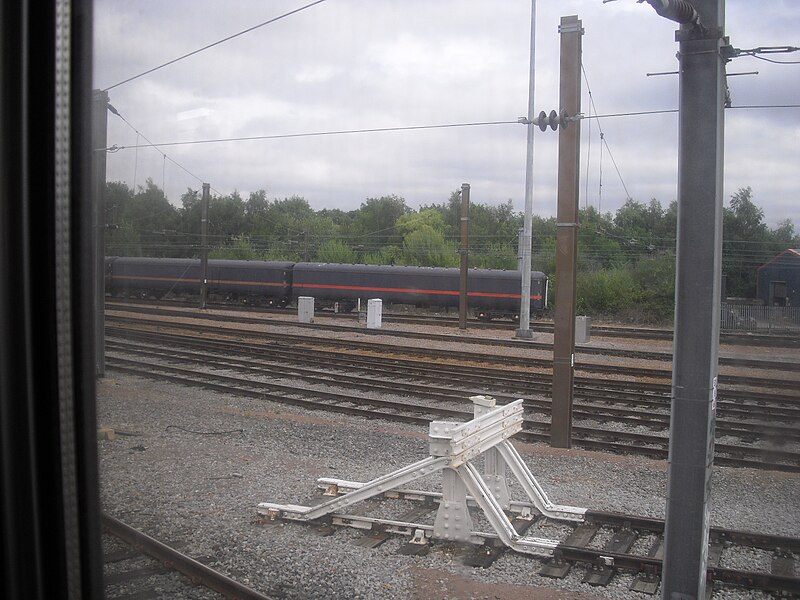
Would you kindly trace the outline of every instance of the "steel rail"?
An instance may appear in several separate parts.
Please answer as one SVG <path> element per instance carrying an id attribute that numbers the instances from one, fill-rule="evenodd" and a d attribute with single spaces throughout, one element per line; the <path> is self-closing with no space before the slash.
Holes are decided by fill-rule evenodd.
<path id="1" fill-rule="evenodd" d="M 348 368 L 369 367 L 379 369 L 387 374 L 396 373 L 400 376 L 429 377 L 433 371 L 438 379 L 444 376 L 455 377 L 462 381 L 470 381 L 478 385 L 492 384 L 513 392 L 527 394 L 533 391 L 550 395 L 550 373 L 545 371 L 520 371 L 484 366 L 463 366 L 451 363 L 437 363 L 435 370 L 426 362 L 394 356 L 383 358 L 313 348 L 313 354 L 327 366 L 339 365 Z M 238 335 L 235 342 L 227 342 L 221 338 L 212 338 L 163 332 L 111 327 L 110 332 L 134 339 L 151 340 L 155 334 L 164 339 L 169 338 L 177 343 L 204 348 L 215 347 L 241 353 L 246 350 L 254 356 L 262 357 L 267 348 L 270 355 L 306 362 L 311 360 L 309 349 L 270 341 L 266 343 L 245 344 Z M 638 381 L 591 378 L 580 376 L 575 378 L 576 388 L 587 394 L 595 394 L 614 400 L 613 395 L 630 398 L 630 403 L 642 403 L 644 397 L 654 407 L 662 406 L 668 409 L 670 398 L 670 385 Z M 718 407 L 728 409 L 739 409 L 750 407 L 757 410 L 762 410 L 767 402 L 773 405 L 770 410 L 779 411 L 782 407 L 785 412 L 778 415 L 798 419 L 800 401 L 797 396 L 723 388 L 718 395 Z M 250 337 L 259 337 L 259 343 L 264 336 L 250 332 L 239 332 Z M 439 358 L 449 359 L 449 354 L 443 351 Z"/>
<path id="2" fill-rule="evenodd" d="M 387 331 L 348 326 L 317 323 L 310 324 L 293 322 L 279 323 L 254 317 L 246 317 L 209 313 L 202 313 L 139 306 L 124 309 L 124 311 L 149 315 L 200 319 L 214 321 L 254 324 L 284 325 L 306 329 L 310 329 L 357 333 L 376 336 L 387 335 Z M 445 342 L 476 345 L 489 345 L 519 349 L 532 349 L 552 352 L 552 343 L 515 339 L 486 338 L 462 335 L 392 330 L 390 336 L 412 339 L 428 339 Z M 671 352 L 663 352 L 587 346 L 583 345 L 575 349 L 578 355 L 607 356 L 629 358 L 659 362 L 670 362 L 672 358 Z M 790 361 L 758 360 L 721 356 L 718 363 L 723 366 L 740 366 L 755 369 L 786 370 L 794 370 L 796 364 Z"/>
<path id="3" fill-rule="evenodd" d="M 587 546 L 600 528 L 632 531 L 637 538 L 644 532 L 658 535 L 662 544 L 665 524 L 663 519 L 592 510 L 584 513 L 584 523 L 594 525 L 597 529 L 579 545 L 569 544 L 570 536 L 554 548 L 554 562 L 586 563 L 594 569 L 612 571 L 623 569 L 635 571 L 657 585 L 664 563 L 658 556 L 636 554 Z M 800 578 L 785 574 L 750 571 L 720 567 L 716 562 L 710 560 L 707 570 L 710 581 L 741 586 L 747 588 L 795 596 L 800 590 Z M 713 526 L 709 528 L 710 543 L 760 549 L 780 553 L 800 553 L 800 538 L 727 529 Z M 400 488 L 384 492 L 382 497 L 388 499 L 402 499 L 426 506 L 435 505 L 442 500 L 442 493 Z M 336 513 L 331 515 L 336 525 L 383 531 L 387 530 L 384 524 L 391 523 L 397 525 L 398 521 L 390 519 L 370 519 L 357 515 Z M 491 553 L 490 562 L 509 549 L 494 543 L 498 538 L 496 533 L 483 532 L 476 536 L 484 541 L 484 545 L 476 547 L 476 552 L 484 557 L 478 564 L 487 565 L 485 559 L 487 552 Z M 537 510 L 529 502 L 511 502 L 510 514 Z M 391 530 L 400 535 L 422 525 L 401 522 Z M 338 495 L 355 488 L 346 486 L 337 490 Z M 467 496 L 467 504 L 474 505 L 475 499 Z M 547 576 L 560 576 L 545 572 L 539 574 Z M 318 481 L 318 485 L 326 487 L 325 481 Z M 539 516 L 544 522 L 553 520 Z M 576 529 L 582 525 L 572 523 Z M 563 521 L 554 521 L 564 526 Z"/>
<path id="4" fill-rule="evenodd" d="M 243 600 L 272 600 L 268 597 L 201 563 L 111 516 L 106 513 L 101 513 L 102 526 L 113 534 L 129 544 L 177 571 L 230 599 Z"/>
<path id="5" fill-rule="evenodd" d="M 722 331 L 720 335 L 720 343 L 725 344 L 772 347 L 800 347 L 800 335 L 778 334 L 741 333 Z M 593 324 L 591 329 L 594 336 L 605 337 L 672 341 L 673 337 L 672 329 Z M 394 313 L 386 311 L 382 316 L 386 322 L 443 326 L 457 325 L 457 318 L 443 315 L 415 315 L 403 313 Z M 173 300 L 155 300 L 136 298 L 121 299 L 107 296 L 106 303 L 120 305 L 170 305 L 191 308 L 197 308 L 198 301 Z M 284 315 L 289 314 L 287 308 L 273 308 L 217 302 L 208 304 L 209 308 L 229 311 Z M 487 322 L 472 317 L 469 321 L 469 328 L 486 329 L 517 329 L 517 323 L 508 320 Z M 553 333 L 552 322 L 531 322 L 531 329 L 541 333 Z M 358 314 L 325 312 L 324 317 L 345 320 L 357 318 Z"/>
<path id="6" fill-rule="evenodd" d="M 402 352 L 406 354 L 428 357 L 441 355 L 444 351 L 427 348 L 418 348 L 385 343 L 338 339 L 259 331 L 258 335 L 262 338 L 275 338 L 309 344 L 343 346 L 382 352 Z M 671 380 L 671 371 L 666 369 L 651 369 L 594 363 L 578 362 L 576 366 L 576 371 L 615 374 L 622 373 L 637 377 L 649 379 Z M 800 381 L 791 381 L 729 375 L 719 377 L 720 384 L 746 386 L 759 386 L 800 391 Z M 170 327 L 180 329 L 197 329 L 197 323 L 170 322 L 109 315 L 106 321 L 137 324 L 156 327 Z M 552 369 L 552 359 L 542 359 L 530 357 L 498 356 L 493 361 L 528 367 L 534 366 L 545 369 Z M 483 363 L 492 358 L 484 353 L 446 350 L 448 358 Z M 232 329 L 221 326 L 213 325 L 208 328 L 213 330 L 234 333 Z M 236 334 L 253 335 L 253 331 L 235 330 Z M 184 318 L 195 320 L 204 320 L 202 315 L 195 316 L 191 315 Z M 461 343 L 459 336 L 452 336 L 451 343 Z M 358 328 L 359 333 L 376 331 Z M 527 342 L 514 342 L 519 345 Z M 483 342 L 490 346 L 490 341 Z M 428 336 L 422 335 L 423 340 Z"/>
<path id="7" fill-rule="evenodd" d="M 130 374 L 165 380 L 181 384 L 283 403 L 294 404 L 314 410 L 322 409 L 367 417 L 414 423 L 426 426 L 431 419 L 431 415 L 450 416 L 468 420 L 472 417 L 470 412 L 369 398 L 355 398 L 351 395 L 339 394 L 314 390 L 294 390 L 294 396 L 313 396 L 325 398 L 335 403 L 328 403 L 276 394 L 266 391 L 276 386 L 228 376 L 112 357 L 108 358 L 108 367 Z M 575 426 L 573 430 L 575 446 L 593 450 L 609 450 L 620 453 L 633 453 L 666 460 L 668 437 Z M 715 465 L 732 466 L 795 472 L 800 472 L 800 455 L 788 452 L 716 444 Z M 525 429 L 518 434 L 520 438 L 532 441 L 549 441 L 549 423 L 525 419 Z M 377 406 L 387 410 L 380 410 L 364 408 L 360 404 Z M 416 412 L 420 415 L 408 415 L 407 411 Z M 720 456 L 722 452 L 733 456 Z M 787 460 L 798 464 L 786 464 Z M 628 444 L 618 442 L 624 439 Z"/>
<path id="8" fill-rule="evenodd" d="M 413 393 L 418 397 L 440 401 L 468 403 L 467 398 L 476 393 L 474 389 L 432 387 L 428 385 L 385 380 L 365 379 L 363 375 L 356 376 L 300 367 L 296 365 L 274 364 L 260 360 L 233 357 L 237 349 L 232 347 L 233 353 L 222 355 L 170 348 L 161 350 L 142 346 L 111 341 L 107 346 L 107 351 L 116 351 L 175 362 L 195 364 L 201 361 L 210 362 L 216 367 L 224 367 L 251 374 L 283 378 L 288 376 L 315 384 L 341 386 L 346 385 L 351 388 L 395 394 Z M 605 405 L 608 401 L 608 397 L 599 397 L 603 405 L 592 404 L 580 395 L 573 414 L 576 420 L 610 421 L 635 427 L 640 426 L 655 427 L 665 430 L 669 428 L 670 416 L 666 405 L 661 413 L 645 410 L 613 408 Z M 733 422 L 725 418 L 722 410 L 717 421 L 716 437 L 726 436 L 763 438 L 768 437 L 782 441 L 800 441 L 800 428 L 788 426 Z M 549 415 L 551 407 L 551 401 L 526 398 L 525 403 L 526 408 Z M 510 402 L 518 398 L 514 396 L 487 391 L 500 402 Z"/>

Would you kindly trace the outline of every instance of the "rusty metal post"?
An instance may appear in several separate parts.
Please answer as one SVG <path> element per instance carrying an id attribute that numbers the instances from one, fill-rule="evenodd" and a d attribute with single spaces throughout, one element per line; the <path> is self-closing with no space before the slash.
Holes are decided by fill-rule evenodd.
<path id="1" fill-rule="evenodd" d="M 201 279 L 201 302 L 200 309 L 207 309 L 208 293 L 208 215 L 210 196 L 210 183 L 202 183 L 202 190 L 201 217 Z"/>
<path id="2" fill-rule="evenodd" d="M 574 366 L 577 238 L 578 219 L 580 120 L 568 126 L 562 124 L 559 130 L 557 230 L 556 251 L 556 283 L 552 399 L 551 446 L 569 448 L 571 444 Z M 560 28 L 560 101 L 559 113 L 573 117 L 580 112 L 580 71 L 583 28 L 577 16 L 561 17 Z"/>
<path id="3" fill-rule="evenodd" d="M 463 182 L 461 194 L 461 214 L 460 221 L 461 225 L 460 232 L 460 283 L 459 306 L 459 328 L 463 330 L 467 329 L 468 295 L 468 242 L 469 220 L 470 185 Z"/>

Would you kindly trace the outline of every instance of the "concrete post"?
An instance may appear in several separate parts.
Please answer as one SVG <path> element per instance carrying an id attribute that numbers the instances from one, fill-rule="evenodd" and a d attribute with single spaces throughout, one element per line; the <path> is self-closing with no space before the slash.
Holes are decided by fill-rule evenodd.
<path id="1" fill-rule="evenodd" d="M 298 311 L 298 319 L 300 323 L 314 323 L 314 297 L 298 297 L 297 305 Z"/>
<path id="2" fill-rule="evenodd" d="M 377 329 L 381 328 L 382 322 L 382 299 L 369 299 L 367 303 L 367 329 Z"/>
<path id="3" fill-rule="evenodd" d="M 575 342 L 581 344 L 588 343 L 590 340 L 590 336 L 591 318 L 587 316 L 575 316 Z"/>

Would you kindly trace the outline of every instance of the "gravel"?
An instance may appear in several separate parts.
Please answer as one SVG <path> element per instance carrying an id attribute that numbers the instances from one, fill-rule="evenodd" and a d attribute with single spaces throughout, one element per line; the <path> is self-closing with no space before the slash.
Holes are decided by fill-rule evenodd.
<path id="1" fill-rule="evenodd" d="M 393 538 L 377 548 L 367 549 L 354 544 L 364 533 L 340 528 L 324 537 L 314 525 L 281 522 L 259 525 L 255 509 L 259 502 L 302 504 L 317 495 L 316 479 L 324 476 L 364 482 L 427 456 L 427 428 L 326 413 L 110 373 L 98 385 L 98 425 L 116 429 L 117 439 L 98 441 L 103 509 L 164 542 L 182 540 L 182 550 L 193 556 L 212 556 L 209 565 L 275 598 L 299 599 L 536 598 L 653 598 L 627 590 L 634 575 L 620 572 L 608 587 L 597 588 L 581 583 L 586 569 L 577 565 L 563 581 L 537 576 L 544 561 L 507 552 L 488 569 L 465 567 L 454 549 L 438 544 L 426 557 L 408 557 L 397 552 L 405 540 Z M 519 443 L 515 444 L 553 502 L 601 510 L 664 518 L 666 463 L 647 459 Z M 713 526 L 800 537 L 797 500 L 800 495 L 800 478 L 796 474 L 715 467 L 711 503 Z M 760 553 L 723 553 L 723 564 L 761 564 L 765 559 Z M 715 590 L 713 599 L 762 598 L 759 594 L 734 590 Z M 372 502 L 364 508 L 371 514 L 387 515 L 391 507 Z M 412 485 L 424 489 L 437 489 L 439 478 L 430 476 Z M 390 512 L 397 517 L 408 509 L 409 503 L 395 500 Z M 553 535 L 565 535 L 568 528 L 550 526 Z M 518 497 L 519 486 L 509 485 L 513 497 Z"/>

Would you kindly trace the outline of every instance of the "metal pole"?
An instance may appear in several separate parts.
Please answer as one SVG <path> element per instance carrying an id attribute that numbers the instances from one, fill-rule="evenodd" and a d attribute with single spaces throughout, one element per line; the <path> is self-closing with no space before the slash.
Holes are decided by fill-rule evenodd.
<path id="1" fill-rule="evenodd" d="M 100 378 L 105 376 L 105 342 L 104 319 L 105 285 L 105 231 L 106 227 L 105 206 L 107 127 L 107 114 L 109 99 L 108 92 L 94 89 L 92 111 L 92 142 L 93 210 L 95 261 L 95 356 L 96 377 Z"/>
<path id="2" fill-rule="evenodd" d="M 521 267 L 520 272 L 521 282 L 519 328 L 516 332 L 516 338 L 531 339 L 532 335 L 530 328 L 530 308 L 532 225 L 533 197 L 533 174 L 534 118 L 535 60 L 536 4 L 536 0 L 531 0 L 531 26 L 529 76 L 529 91 L 527 121 L 527 141 L 526 164 L 525 199 L 523 229 L 519 251 L 521 258 Z"/>
<path id="3" fill-rule="evenodd" d="M 578 225 L 580 120 L 569 126 L 562 123 L 559 129 L 557 229 L 556 252 L 556 287 L 554 325 L 551 446 L 569 449 L 571 442 L 573 395 L 575 330 L 577 234 Z M 580 82 L 580 72 L 583 28 L 577 16 L 561 17 L 560 28 L 560 101 L 559 114 L 574 116 L 580 112 L 581 87 Z"/>
<path id="4" fill-rule="evenodd" d="M 467 329 L 468 293 L 468 241 L 469 219 L 470 185 L 467 183 L 463 183 L 461 193 L 461 213 L 460 220 L 461 224 L 460 231 L 460 283 L 459 306 L 459 328 L 463 330 Z"/>
<path id="5" fill-rule="evenodd" d="M 201 219 L 201 309 L 207 309 L 208 291 L 208 215 L 210 195 L 210 183 L 202 183 Z"/>
<path id="6" fill-rule="evenodd" d="M 664 600 L 705 598 L 709 527 L 709 499 L 713 459 L 720 317 L 722 230 L 722 194 L 725 73 L 721 48 L 728 43 L 722 36 L 724 21 L 724 0 L 695 0 L 692 4 L 699 14 L 703 29 L 683 25 L 678 34 L 680 71 L 677 255 L 670 444 L 669 449 L 662 596 Z"/>

